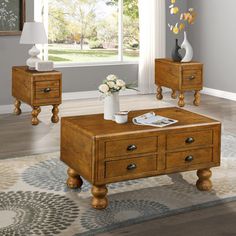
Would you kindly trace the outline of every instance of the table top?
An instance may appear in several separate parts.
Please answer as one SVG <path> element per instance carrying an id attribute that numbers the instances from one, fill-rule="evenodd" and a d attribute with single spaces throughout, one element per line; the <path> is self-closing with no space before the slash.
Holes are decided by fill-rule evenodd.
<path id="1" fill-rule="evenodd" d="M 42 74 L 45 75 L 49 74 L 51 75 L 56 74 L 60 74 L 62 73 L 56 70 L 48 71 L 41 71 L 33 70 L 29 70 L 28 66 L 13 66 L 12 69 L 15 70 L 20 71 L 24 73 L 29 74 L 33 76 L 42 75 Z"/>
<path id="2" fill-rule="evenodd" d="M 176 62 L 171 59 L 167 58 L 158 58 L 160 59 L 155 59 L 156 62 L 158 62 L 158 61 L 163 63 L 172 64 L 180 65 L 191 66 L 198 65 L 202 65 L 202 63 L 197 61 L 183 62 Z"/>
<path id="3" fill-rule="evenodd" d="M 148 132 L 168 130 L 178 129 L 191 127 L 213 125 L 219 125 L 220 123 L 219 121 L 182 109 L 175 107 L 165 108 L 142 110 L 132 111 L 129 114 L 129 118 L 127 123 L 123 124 L 117 124 L 115 121 L 105 120 L 104 121 L 103 114 L 83 115 L 79 116 L 67 117 L 62 117 L 62 125 L 68 122 L 73 127 L 80 130 L 84 133 L 90 136 L 94 137 L 114 135 L 119 135 L 123 134 Z M 178 120 L 178 122 L 174 124 L 161 128 L 149 126 L 136 125 L 132 123 L 132 118 L 152 111 L 156 113 L 155 114 L 173 119 Z"/>

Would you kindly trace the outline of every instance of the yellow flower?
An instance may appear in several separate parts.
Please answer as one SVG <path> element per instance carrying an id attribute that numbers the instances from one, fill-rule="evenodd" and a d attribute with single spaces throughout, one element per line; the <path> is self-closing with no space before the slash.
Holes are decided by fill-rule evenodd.
<path id="1" fill-rule="evenodd" d="M 179 34 L 182 30 L 184 30 L 187 24 L 191 25 L 195 23 L 196 17 L 197 15 L 195 10 L 193 9 L 195 8 L 187 8 L 189 9 L 185 12 L 181 12 L 180 10 L 181 10 L 177 5 L 176 0 L 170 0 L 169 10 L 171 15 L 178 15 L 179 17 L 179 21 L 174 25 L 168 24 L 168 28 L 175 34 Z M 188 23 L 185 23 L 186 22 Z"/>
<path id="2" fill-rule="evenodd" d="M 185 27 L 185 26 L 182 22 L 179 27 L 179 29 L 180 31 L 184 29 Z"/>
<path id="3" fill-rule="evenodd" d="M 183 18 L 186 22 L 187 21 L 190 15 L 190 13 L 188 12 L 183 14 Z"/>
<path id="4" fill-rule="evenodd" d="M 179 32 L 179 30 L 178 26 L 175 26 L 173 29 L 173 33 L 176 34 L 180 33 Z"/>
<path id="5" fill-rule="evenodd" d="M 178 7 L 174 7 L 170 9 L 170 13 L 173 14 L 177 14 L 179 12 L 179 8 Z"/>
<path id="6" fill-rule="evenodd" d="M 191 17 L 189 17 L 188 22 L 190 24 L 194 24 L 194 23 L 196 19 L 196 14 L 197 16 L 196 12 L 192 12 Z"/>

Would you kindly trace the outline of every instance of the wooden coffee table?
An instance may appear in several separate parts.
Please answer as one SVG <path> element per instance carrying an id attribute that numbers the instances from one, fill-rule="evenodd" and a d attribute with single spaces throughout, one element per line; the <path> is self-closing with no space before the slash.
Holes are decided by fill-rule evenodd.
<path id="1" fill-rule="evenodd" d="M 62 118 L 61 129 L 61 160 L 69 166 L 67 185 L 71 188 L 80 188 L 83 183 L 80 175 L 92 184 L 92 206 L 97 209 L 102 209 L 106 208 L 108 204 L 106 184 L 128 180 L 185 171 L 197 170 L 198 181 L 196 185 L 199 190 L 210 190 L 212 186 L 210 179 L 211 175 L 210 167 L 220 166 L 221 125 L 220 122 L 179 108 L 162 108 L 160 109 L 144 110 L 129 112 L 129 122 L 121 125 L 111 121 L 103 120 L 103 114 L 89 115 Z M 163 128 L 159 128 L 147 126 L 137 126 L 132 123 L 132 117 L 140 115 L 148 112 L 153 110 L 156 114 L 179 120 L 178 123 Z"/>

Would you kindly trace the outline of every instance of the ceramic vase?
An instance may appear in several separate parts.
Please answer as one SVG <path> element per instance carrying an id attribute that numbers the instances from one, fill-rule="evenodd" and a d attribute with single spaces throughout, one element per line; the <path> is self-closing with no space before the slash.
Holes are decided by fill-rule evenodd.
<path id="1" fill-rule="evenodd" d="M 178 44 L 178 39 L 175 39 L 175 45 L 173 49 L 171 54 L 172 58 L 172 60 L 176 62 L 180 62 L 182 59 L 181 54 L 180 56 L 179 50 L 181 49 L 179 45 Z"/>
<path id="2" fill-rule="evenodd" d="M 115 113 L 120 111 L 119 94 L 119 92 L 115 92 L 110 95 L 105 97 L 104 100 L 104 119 L 107 120 L 114 120 L 114 117 Z"/>
<path id="3" fill-rule="evenodd" d="M 193 49 L 191 45 L 188 40 L 186 30 L 184 33 L 184 40 L 181 46 L 182 49 L 185 49 L 185 55 L 182 60 L 181 62 L 190 62 L 192 60 L 193 56 Z"/>

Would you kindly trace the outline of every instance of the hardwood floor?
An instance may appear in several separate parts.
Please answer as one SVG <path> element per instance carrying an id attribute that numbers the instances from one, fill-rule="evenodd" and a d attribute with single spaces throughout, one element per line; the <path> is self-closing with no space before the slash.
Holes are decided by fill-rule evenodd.
<path id="1" fill-rule="evenodd" d="M 39 115 L 40 123 L 38 126 L 31 126 L 31 113 L 22 111 L 23 113 L 19 116 L 12 114 L 0 115 L 0 159 L 12 157 L 29 155 L 41 153 L 57 151 L 59 150 L 60 132 L 60 123 L 56 124 L 52 124 L 50 121 L 52 107 L 42 107 L 42 111 Z M 203 95 L 201 104 L 198 108 L 192 105 L 193 97 L 193 93 L 188 93 L 186 97 L 186 104 L 185 109 L 186 109 L 212 117 L 217 119 L 223 122 L 223 130 L 236 133 L 236 127 L 235 123 L 236 119 L 236 102 L 209 96 Z M 121 109 L 128 110 L 147 109 L 170 106 L 176 106 L 177 101 L 170 98 L 170 93 L 166 93 L 162 101 L 157 101 L 154 95 L 124 96 L 121 97 Z M 88 99 L 84 100 L 80 100 L 66 101 L 59 107 L 60 111 L 59 116 L 68 116 L 103 112 L 103 104 L 101 100 L 97 99 Z"/>
<path id="2" fill-rule="evenodd" d="M 154 235 L 167 236 L 182 236 L 186 235 L 199 236 L 232 236 L 236 235 L 236 227 L 235 223 L 236 213 L 236 202 L 232 202 L 213 207 L 150 221 L 115 230 L 112 232 L 100 234 L 104 236 L 115 235 L 133 235 L 138 236 L 145 235 L 150 236 Z M 60 123 L 56 124 L 52 124 L 50 120 L 51 114 L 51 107 L 42 107 L 42 111 L 39 116 L 41 123 L 37 126 L 31 126 L 31 116 L 30 112 L 23 112 L 21 116 L 17 116 L 13 114 L 0 115 L 0 159 L 16 157 L 41 153 L 51 152 L 59 150 L 60 132 Z M 201 105 L 198 107 L 192 106 L 193 97 L 193 93 L 186 93 L 186 104 L 185 109 L 212 117 L 219 120 L 223 123 L 223 131 L 227 131 L 236 134 L 236 102 L 205 95 L 202 95 Z M 125 110 L 134 110 L 148 108 L 154 108 L 170 106 L 176 106 L 177 101 L 170 98 L 170 93 L 166 93 L 163 101 L 157 101 L 154 95 L 125 96 L 121 97 L 121 108 Z M 60 111 L 60 116 L 67 116 L 94 113 L 101 113 L 103 110 L 103 102 L 97 99 L 82 100 L 66 101 L 59 107 Z"/>
<path id="3" fill-rule="evenodd" d="M 17 156 L 22 156 L 47 152 L 59 151 L 60 131 L 60 123 L 56 124 L 52 124 L 50 120 L 52 107 L 48 106 L 46 107 L 42 107 L 42 110 L 38 117 L 41 122 L 36 126 L 31 126 L 31 113 L 22 111 L 22 115 L 18 116 L 14 114 L 0 115 L 0 158 L 7 158 Z M 103 102 L 98 99 L 87 99 L 85 100 L 81 100 L 65 101 L 59 108 L 59 116 L 68 116 L 95 113 L 103 113 Z M 154 95 L 151 96 L 129 96 L 121 97 L 121 108 L 126 110 L 128 109 L 135 110 L 145 108 L 153 108 L 171 105 L 164 102 L 159 102 L 156 100 Z"/>
<path id="4" fill-rule="evenodd" d="M 187 235 L 196 236 L 236 236 L 236 227 L 235 223 L 236 215 L 236 202 L 232 202 L 230 203 L 224 204 L 213 207 L 203 209 L 186 213 L 158 219 L 149 221 L 115 230 L 111 232 L 99 234 L 99 236 L 161 236 L 189 236 Z"/>

